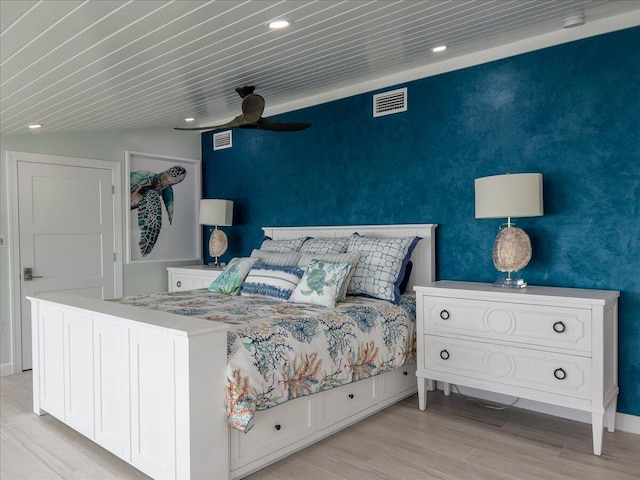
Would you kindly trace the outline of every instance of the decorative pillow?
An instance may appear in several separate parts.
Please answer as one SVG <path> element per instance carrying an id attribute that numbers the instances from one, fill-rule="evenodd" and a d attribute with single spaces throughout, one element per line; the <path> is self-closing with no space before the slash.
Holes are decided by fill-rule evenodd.
<path id="1" fill-rule="evenodd" d="M 361 257 L 348 287 L 347 294 L 352 295 L 359 295 L 382 299 L 398 303 L 400 299 L 399 286 L 403 279 L 407 264 L 412 252 L 421 237 L 389 238 L 373 238 L 352 236 L 349 241 L 348 252 L 359 252 Z"/>
<path id="2" fill-rule="evenodd" d="M 212 283 L 208 288 L 209 291 L 228 294 L 231 295 L 239 295 L 245 278 L 257 260 L 253 258 L 233 258 L 224 270 Z"/>
<path id="3" fill-rule="evenodd" d="M 299 251 L 306 253 L 345 253 L 347 250 L 349 238 L 347 237 L 340 237 L 338 238 L 317 238 L 319 239 L 311 238 L 303 243 Z"/>
<path id="4" fill-rule="evenodd" d="M 326 263 L 316 260 L 312 260 L 305 271 L 300 281 L 289 298 L 289 302 L 310 304 L 333 308 L 336 304 L 338 295 L 343 284 L 347 279 L 349 273 L 355 266 L 350 263 Z"/>
<path id="5" fill-rule="evenodd" d="M 314 259 L 324 262 L 331 263 L 351 263 L 354 267 L 350 270 L 346 280 L 343 283 L 338 294 L 337 301 L 340 302 L 345 300 L 349 283 L 355 271 L 355 266 L 359 263 L 360 255 L 357 251 L 352 253 L 330 254 L 319 254 L 301 253 L 297 265 L 302 268 L 306 268 L 310 263 Z"/>
<path id="6" fill-rule="evenodd" d="M 265 236 L 262 243 L 260 249 L 264 251 L 275 252 L 297 252 L 303 244 L 309 237 L 301 237 L 296 239 L 286 240 L 274 240 L 269 237 Z"/>
<path id="7" fill-rule="evenodd" d="M 290 266 L 297 265 L 301 254 L 297 252 L 291 252 L 283 253 L 266 251 L 254 249 L 250 256 L 256 259 L 261 263 L 280 266 Z"/>
<path id="8" fill-rule="evenodd" d="M 256 263 L 250 271 L 245 280 L 242 286 L 241 295 L 245 296 L 250 295 L 260 295 L 282 300 L 287 300 L 299 282 L 303 274 L 303 270 L 295 266 L 278 266 Z"/>

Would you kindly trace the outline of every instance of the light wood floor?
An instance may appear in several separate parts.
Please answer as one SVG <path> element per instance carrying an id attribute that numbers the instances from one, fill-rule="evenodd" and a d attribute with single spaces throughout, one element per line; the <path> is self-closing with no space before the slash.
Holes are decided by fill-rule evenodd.
<path id="1" fill-rule="evenodd" d="M 489 410 L 479 401 L 454 394 L 447 398 L 439 392 L 430 394 L 428 411 L 420 413 L 414 396 L 248 477 L 252 480 L 281 480 L 285 479 L 326 480 L 391 479 L 395 480 L 440 479 L 444 480 L 559 479 L 599 480 L 640 478 L 640 436 L 624 432 L 604 433 L 603 455 L 599 458 L 591 454 L 591 425 L 511 408 L 506 410 Z M 147 477 L 50 416 L 37 417 L 31 410 L 31 374 L 25 373 L 1 378 L 0 475 L 1 479 L 143 479 Z"/>

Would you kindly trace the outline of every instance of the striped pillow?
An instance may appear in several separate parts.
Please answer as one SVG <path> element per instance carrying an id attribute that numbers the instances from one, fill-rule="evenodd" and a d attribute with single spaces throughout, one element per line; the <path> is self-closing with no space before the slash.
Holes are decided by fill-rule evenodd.
<path id="1" fill-rule="evenodd" d="M 250 271 L 245 280 L 242 286 L 241 295 L 245 296 L 258 295 L 286 301 L 289 297 L 299 282 L 304 272 L 303 270 L 295 266 L 280 266 L 268 265 L 261 263 L 256 263 Z"/>
<path id="2" fill-rule="evenodd" d="M 288 252 L 284 253 L 266 251 L 258 249 L 254 249 L 249 257 L 256 259 L 259 262 L 264 264 L 280 266 L 292 266 L 297 265 L 301 254 L 297 252 Z"/>

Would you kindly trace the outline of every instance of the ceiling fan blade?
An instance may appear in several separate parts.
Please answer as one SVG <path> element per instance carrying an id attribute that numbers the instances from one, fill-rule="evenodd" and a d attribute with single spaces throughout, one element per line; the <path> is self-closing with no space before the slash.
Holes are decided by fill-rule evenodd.
<path id="1" fill-rule="evenodd" d="M 173 127 L 177 130 L 188 131 L 206 131 L 222 129 L 229 128 L 241 127 L 246 126 L 255 125 L 260 118 L 260 113 L 256 114 L 257 113 L 244 113 L 237 116 L 231 121 L 227 123 L 222 125 L 202 127 Z"/>
<path id="2" fill-rule="evenodd" d="M 308 123 L 298 122 L 278 122 L 270 120 L 267 118 L 261 117 L 256 123 L 257 128 L 264 130 L 285 132 L 298 131 L 305 129 L 312 125 Z"/>
<path id="3" fill-rule="evenodd" d="M 234 89 L 243 98 L 242 105 L 242 114 L 237 116 L 229 122 L 223 125 L 200 127 L 174 127 L 175 130 L 188 131 L 208 131 L 229 128 L 247 128 L 286 132 L 291 131 L 299 131 L 309 127 L 310 123 L 294 122 L 277 122 L 261 117 L 265 107 L 265 99 L 259 95 L 253 93 L 255 86 L 245 86 Z"/>

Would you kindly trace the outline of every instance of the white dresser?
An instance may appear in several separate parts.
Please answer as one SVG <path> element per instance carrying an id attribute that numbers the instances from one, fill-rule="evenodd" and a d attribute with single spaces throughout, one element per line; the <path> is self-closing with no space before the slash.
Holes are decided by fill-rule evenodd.
<path id="1" fill-rule="evenodd" d="M 215 269 L 205 265 L 189 265 L 191 266 L 171 267 L 167 267 L 168 275 L 168 291 L 179 291 L 206 288 L 222 273 L 223 269 Z"/>
<path id="2" fill-rule="evenodd" d="M 426 381 L 432 380 L 500 393 L 590 412 L 592 420 L 594 454 L 601 455 L 604 415 L 609 432 L 614 432 L 618 390 L 617 379 L 617 307 L 619 292 L 611 291 L 529 286 L 523 289 L 501 289 L 489 284 L 465 282 L 439 281 L 426 286 L 417 286 L 417 338 L 419 408 L 426 410 Z"/>

